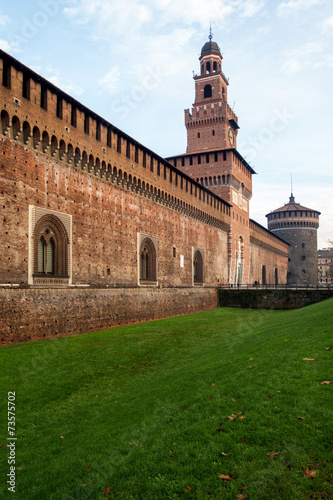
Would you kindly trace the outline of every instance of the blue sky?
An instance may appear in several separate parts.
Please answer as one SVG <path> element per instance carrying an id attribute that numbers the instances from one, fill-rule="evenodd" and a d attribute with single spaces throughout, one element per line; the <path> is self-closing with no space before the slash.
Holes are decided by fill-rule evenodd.
<path id="1" fill-rule="evenodd" d="M 17 0 L 0 5 L 0 48 L 8 52 L 118 127 L 164 157 L 186 151 L 186 133 L 184 123 L 184 109 L 191 107 L 194 99 L 193 71 L 198 73 L 200 49 L 208 38 L 210 18 L 215 39 L 223 54 L 223 71 L 230 80 L 228 99 L 239 119 L 238 149 L 259 175 L 254 176 L 254 194 L 250 206 L 250 217 L 266 226 L 265 214 L 287 203 L 290 195 L 290 175 L 293 174 L 293 191 L 297 202 L 321 212 L 318 244 L 320 248 L 328 247 L 328 239 L 333 240 L 333 157 L 332 153 L 333 79 L 333 2 L 329 0 L 290 0 L 280 1 L 258 0 L 159 0 L 126 0 L 122 2 L 111 0 Z"/>

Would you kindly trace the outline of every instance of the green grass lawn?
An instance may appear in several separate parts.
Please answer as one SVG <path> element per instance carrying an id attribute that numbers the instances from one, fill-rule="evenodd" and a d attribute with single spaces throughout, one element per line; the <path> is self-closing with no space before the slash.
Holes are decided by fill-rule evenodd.
<path id="1" fill-rule="evenodd" d="M 1 458 L 0 497 L 29 500 L 112 499 L 221 499 L 294 499 L 333 498 L 332 412 L 332 384 L 321 383 L 333 380 L 332 368 L 333 298 L 324 302 L 294 311 L 276 311 L 224 309 L 93 333 L 0 348 L 1 376 Z M 7 397 L 9 391 L 16 391 L 16 494 L 7 491 L 8 458 Z"/>

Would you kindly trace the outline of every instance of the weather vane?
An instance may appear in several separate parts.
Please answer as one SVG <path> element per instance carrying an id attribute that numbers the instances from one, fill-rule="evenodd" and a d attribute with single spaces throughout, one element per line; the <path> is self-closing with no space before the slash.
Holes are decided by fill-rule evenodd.
<path id="1" fill-rule="evenodd" d="M 211 24 L 211 19 L 210 21 L 210 29 L 209 40 L 211 41 L 213 37 L 212 29 Z"/>

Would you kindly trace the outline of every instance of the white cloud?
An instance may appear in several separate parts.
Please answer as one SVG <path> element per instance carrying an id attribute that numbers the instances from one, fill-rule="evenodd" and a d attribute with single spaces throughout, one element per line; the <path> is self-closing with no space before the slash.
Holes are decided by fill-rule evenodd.
<path id="1" fill-rule="evenodd" d="M 332 29 L 333 27 L 333 16 L 331 17 L 330 17 L 324 21 L 323 26 L 324 31 L 327 31 Z"/>
<path id="2" fill-rule="evenodd" d="M 9 42 L 5 40 L 1 39 L 0 40 L 0 48 L 4 51 L 9 53 L 14 51 L 15 49 L 13 45 Z"/>
<path id="3" fill-rule="evenodd" d="M 53 67 L 52 65 L 48 65 L 45 70 L 45 77 L 52 83 L 63 91 L 71 95 L 76 96 L 80 96 L 84 93 L 84 89 L 77 84 L 69 83 L 65 83 L 62 78 L 58 69 Z"/>
<path id="4" fill-rule="evenodd" d="M 308 67 L 317 67 L 323 65 L 327 58 L 327 57 L 324 53 L 325 47 L 323 43 L 319 42 L 309 42 L 294 49 L 288 51 L 288 57 L 283 65 L 283 69 L 286 73 L 290 74 L 297 73 Z"/>
<path id="5" fill-rule="evenodd" d="M 240 9 L 240 13 L 241 17 L 251 17 L 255 16 L 258 12 L 264 8 L 266 4 L 266 0 L 238 0 L 234 5 L 238 8 Z"/>
<path id="6" fill-rule="evenodd" d="M 118 90 L 120 82 L 120 77 L 121 75 L 120 70 L 118 66 L 116 66 L 111 69 L 103 78 L 99 80 L 98 85 L 100 87 L 104 90 L 111 94 L 115 93 L 116 90 Z"/>
<path id="7" fill-rule="evenodd" d="M 312 7 L 324 4 L 326 0 L 290 0 L 288 1 L 284 1 L 278 6 L 277 11 L 278 16 L 289 16 L 295 14 L 300 10 L 303 10 Z"/>
<path id="8" fill-rule="evenodd" d="M 6 15 L 0 15 L 0 26 L 5 26 L 10 23 L 10 18 Z"/>

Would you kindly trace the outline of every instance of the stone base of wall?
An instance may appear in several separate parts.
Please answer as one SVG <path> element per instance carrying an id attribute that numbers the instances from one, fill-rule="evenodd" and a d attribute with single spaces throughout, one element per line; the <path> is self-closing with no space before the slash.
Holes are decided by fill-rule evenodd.
<path id="1" fill-rule="evenodd" d="M 213 309 L 217 307 L 217 288 L 190 287 L 166 288 L 117 288 L 113 289 L 99 288 L 28 288 L 0 288 L 0 345 L 38 340 L 72 334 L 76 334 L 123 325 L 147 321 Z"/>
<path id="2" fill-rule="evenodd" d="M 253 290 L 223 289 L 219 289 L 218 292 L 219 303 L 221 307 L 232 307 L 261 309 L 296 309 L 333 297 L 333 289 L 297 290 L 271 289 Z"/>

